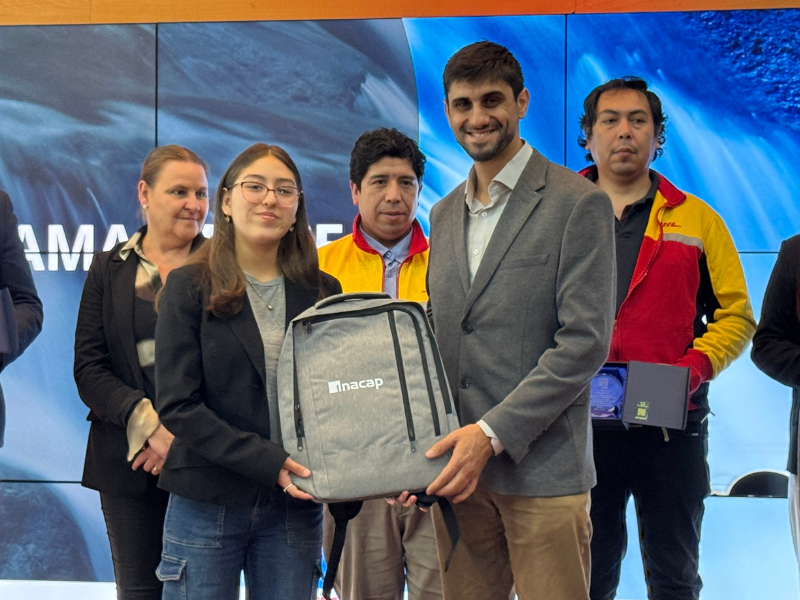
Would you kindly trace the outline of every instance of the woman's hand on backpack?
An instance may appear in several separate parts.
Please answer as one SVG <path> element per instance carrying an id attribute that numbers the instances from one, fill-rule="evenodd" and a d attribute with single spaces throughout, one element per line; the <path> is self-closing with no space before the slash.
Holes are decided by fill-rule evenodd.
<path id="1" fill-rule="evenodd" d="M 313 496 L 302 491 L 292 482 L 289 474 L 291 473 L 305 479 L 311 475 L 311 471 L 290 458 L 287 458 L 278 476 L 277 485 L 286 493 L 297 499 L 310 500 L 314 500 Z"/>

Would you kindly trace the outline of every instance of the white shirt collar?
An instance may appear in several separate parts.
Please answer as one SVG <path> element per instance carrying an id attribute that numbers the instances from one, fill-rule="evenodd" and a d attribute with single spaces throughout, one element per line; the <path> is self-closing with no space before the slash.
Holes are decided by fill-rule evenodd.
<path id="1" fill-rule="evenodd" d="M 506 164 L 491 182 L 489 188 L 491 200 L 487 206 L 480 208 L 490 208 L 496 205 L 503 196 L 501 193 L 494 193 L 497 187 L 495 184 L 499 184 L 510 191 L 514 189 L 533 153 L 533 149 L 527 142 L 523 140 L 523 146 Z M 476 178 L 475 170 L 473 165 L 470 171 L 466 184 L 465 193 L 465 200 L 469 208 L 472 208 L 474 197 Z"/>

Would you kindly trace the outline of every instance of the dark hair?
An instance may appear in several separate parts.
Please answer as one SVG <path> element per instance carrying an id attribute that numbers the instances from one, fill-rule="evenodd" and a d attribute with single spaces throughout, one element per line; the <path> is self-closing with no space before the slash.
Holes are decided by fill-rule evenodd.
<path id="1" fill-rule="evenodd" d="M 204 170 L 207 178 L 209 174 L 209 169 L 208 164 L 195 153 L 187 148 L 178 145 L 172 144 L 155 148 L 148 155 L 143 163 L 140 180 L 145 181 L 149 187 L 153 187 L 164 167 L 169 161 L 186 162 L 190 162 L 200 165 Z"/>
<path id="2" fill-rule="evenodd" d="M 301 177 L 295 164 L 287 152 L 278 146 L 258 143 L 248 148 L 235 158 L 220 180 L 215 199 L 214 212 L 214 236 L 193 254 L 189 262 L 207 265 L 204 276 L 211 288 L 207 310 L 222 318 L 235 315 L 241 310 L 246 292 L 246 278 L 236 260 L 234 240 L 235 236 L 234 223 L 226 221 L 222 208 L 223 199 L 227 190 L 231 188 L 243 170 L 257 160 L 269 156 L 277 158 L 291 171 L 301 192 L 298 203 L 294 228 L 286 233 L 279 243 L 277 261 L 284 275 L 290 281 L 312 289 L 321 287 L 316 245 L 310 231 Z"/>
<path id="3" fill-rule="evenodd" d="M 351 153 L 350 162 L 350 180 L 360 192 L 362 182 L 371 165 L 385 157 L 399 158 L 408 160 L 421 186 L 426 162 L 426 158 L 414 140 L 395 129 L 380 128 L 375 130 L 363 133 L 356 142 Z"/>
<path id="4" fill-rule="evenodd" d="M 515 101 L 524 88 L 524 80 L 520 64 L 511 52 L 505 47 L 496 43 L 484 40 L 464 47 L 457 51 L 448 61 L 443 72 L 443 82 L 445 95 L 447 99 L 451 84 L 456 81 L 462 81 L 472 84 L 476 84 L 491 81 L 502 81 L 509 85 L 513 92 Z"/>
<path id="5" fill-rule="evenodd" d="M 596 111 L 600 96 L 606 92 L 616 90 L 634 90 L 643 94 L 647 99 L 653 121 L 656 138 L 661 147 L 666 143 L 665 131 L 668 118 L 662 109 L 660 98 L 653 92 L 649 90 L 645 80 L 635 76 L 628 76 L 614 79 L 593 89 L 584 101 L 584 113 L 579 120 L 582 132 L 578 138 L 578 144 L 585 149 L 592 134 L 593 125 L 597 122 L 597 115 Z M 655 149 L 653 161 L 663 154 L 663 147 Z M 591 153 L 587 152 L 586 161 L 593 161 Z"/>

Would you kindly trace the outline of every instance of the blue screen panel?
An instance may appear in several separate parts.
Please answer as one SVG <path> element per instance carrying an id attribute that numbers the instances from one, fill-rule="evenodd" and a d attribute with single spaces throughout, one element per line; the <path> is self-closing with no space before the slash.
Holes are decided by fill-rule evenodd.
<path id="1" fill-rule="evenodd" d="M 304 185 L 311 224 L 340 224 L 343 232 L 348 233 L 357 210 L 352 203 L 349 186 L 349 159 L 354 142 L 363 132 L 379 127 L 395 127 L 416 140 L 418 133 L 417 91 L 407 42 L 401 20 L 359 21 L 174 24 L 159 26 L 158 83 L 158 144 L 177 143 L 191 148 L 210 163 L 212 191 L 232 159 L 251 144 L 261 141 L 283 147 L 297 163 Z"/>
<path id="2" fill-rule="evenodd" d="M 794 554 L 788 523 L 788 503 L 786 499 L 730 498 L 711 497 L 706 500 L 700 547 L 700 574 L 704 583 L 701 597 L 705 600 L 794 600 L 800 596 L 798 585 L 798 566 Z M 645 600 L 647 595 L 633 501 L 628 503 L 627 520 L 629 541 L 616 598 L 620 600 Z"/>
<path id="3" fill-rule="evenodd" d="M 82 488 L 78 483 L 54 483 L 3 481 L 0 489 L 0 579 L 67 581 L 113 581 L 113 571 L 108 540 L 97 491 Z M 25 472 L 0 465 L 0 478 L 18 480 Z"/>
<path id="4" fill-rule="evenodd" d="M 800 145 L 800 100 L 796 65 L 800 49 L 796 43 L 796 33 L 800 27 L 800 10 L 656 14 L 574 15 L 568 16 L 567 63 L 567 163 L 575 169 L 585 166 L 584 152 L 576 143 L 583 100 L 593 88 L 611 78 L 634 74 L 647 79 L 661 99 L 669 119 L 664 155 L 652 165 L 678 186 L 706 200 L 723 216 L 740 251 L 777 251 L 780 241 L 800 231 L 800 184 L 796 175 L 796 163 Z"/>
<path id="5" fill-rule="evenodd" d="M 74 329 L 79 298 L 93 253 L 120 239 L 121 231 L 138 227 L 136 187 L 143 157 L 155 146 L 155 26 L 0 27 L 0 56 L 14 58 L 0 61 L 0 186 L 10 194 L 20 225 L 20 232 L 44 306 L 44 329 L 30 350 L 2 373 L 8 415 L 5 446 L 0 453 L 0 465 L 17 469 L 21 479 L 80 480 L 88 428 L 85 419 L 88 409 L 80 402 L 72 376 Z"/>
<path id="6" fill-rule="evenodd" d="M 505 45 L 514 53 L 522 68 L 526 85 L 531 91 L 531 101 L 527 116 L 520 124 L 521 136 L 548 158 L 560 164 L 564 163 L 564 67 L 565 17 L 561 16 L 420 19 L 405 19 L 404 23 L 413 60 L 419 98 L 420 145 L 428 160 L 418 215 L 427 233 L 429 208 L 465 179 L 473 163 L 456 142 L 445 115 L 442 75 L 447 60 L 463 46 L 485 39 Z"/>
<path id="7" fill-rule="evenodd" d="M 80 481 L 90 424 L 85 420 L 88 410 L 79 398 L 73 377 L 73 350 L 76 319 L 85 273 L 82 269 L 74 272 L 47 272 L 34 273 L 38 292 L 44 304 L 44 326 L 40 335 L 23 355 L 2 372 L 2 387 L 6 402 L 7 420 L 4 446 L 0 451 L 0 469 L 4 464 L 17 470 L 16 479 L 68 481 Z"/>
<path id="8" fill-rule="evenodd" d="M 762 373 L 750 360 L 750 344 L 745 353 L 717 377 L 710 385 L 709 402 L 714 414 L 710 416 L 709 439 L 709 460 L 713 490 L 725 493 L 736 479 L 753 471 L 785 469 L 788 455 L 789 439 L 789 413 L 791 402 L 791 390 Z M 761 306 L 768 280 L 776 259 L 777 254 L 741 254 L 741 258 L 756 319 L 760 318 Z"/>

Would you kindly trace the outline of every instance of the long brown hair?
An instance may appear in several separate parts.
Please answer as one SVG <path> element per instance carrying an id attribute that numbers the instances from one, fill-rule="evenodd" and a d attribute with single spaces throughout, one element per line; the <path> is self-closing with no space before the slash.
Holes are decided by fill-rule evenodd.
<path id="1" fill-rule="evenodd" d="M 257 160 L 269 156 L 277 158 L 293 173 L 298 189 L 303 190 L 302 181 L 296 165 L 287 152 L 279 146 L 257 143 L 248 148 L 235 158 L 220 180 L 215 199 L 214 212 L 214 235 L 191 257 L 190 262 L 205 265 L 204 274 L 210 287 L 209 303 L 207 309 L 217 316 L 223 318 L 238 314 L 242 307 L 246 293 L 246 277 L 236 260 L 234 224 L 225 219 L 222 209 L 222 204 L 226 191 L 230 189 L 243 170 Z M 277 260 L 283 274 L 288 280 L 308 288 L 319 288 L 320 282 L 316 245 L 310 231 L 305 202 L 305 196 L 302 192 L 299 197 L 294 228 L 286 233 L 279 243 Z"/>

